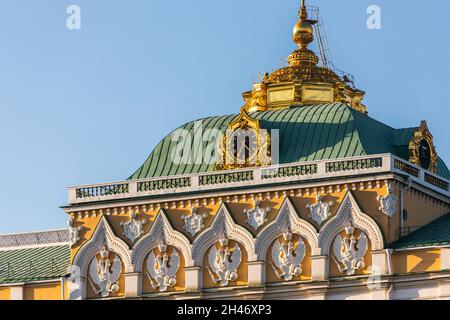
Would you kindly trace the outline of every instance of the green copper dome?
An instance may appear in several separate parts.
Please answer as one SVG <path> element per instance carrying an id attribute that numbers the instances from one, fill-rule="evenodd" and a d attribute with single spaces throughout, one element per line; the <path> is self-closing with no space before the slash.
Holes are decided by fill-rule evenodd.
<path id="1" fill-rule="evenodd" d="M 260 121 L 261 127 L 265 129 L 278 129 L 280 137 L 280 164 L 297 162 L 321 160 L 387 153 L 393 154 L 407 160 L 409 159 L 408 144 L 417 128 L 395 129 L 384 124 L 341 103 L 333 103 L 307 106 L 295 106 L 285 109 L 257 112 L 251 113 L 252 117 Z M 175 165 L 171 160 L 170 155 L 177 145 L 168 134 L 157 146 L 144 163 L 129 179 L 138 179 L 215 171 L 215 164 L 189 164 Z M 225 132 L 229 123 L 239 115 L 204 118 L 200 120 L 204 131 L 208 129 L 215 128 Z M 450 173 L 443 161 L 439 159 L 436 173 L 445 178 L 450 178 Z M 195 122 L 190 122 L 179 128 L 189 130 L 193 138 L 201 126 L 194 126 Z M 207 142 L 203 142 L 206 148 Z M 193 150 L 194 156 L 197 151 Z"/>

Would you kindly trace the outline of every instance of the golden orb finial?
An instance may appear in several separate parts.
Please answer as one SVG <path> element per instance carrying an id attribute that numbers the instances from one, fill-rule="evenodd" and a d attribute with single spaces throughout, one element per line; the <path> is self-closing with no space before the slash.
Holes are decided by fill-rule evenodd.
<path id="1" fill-rule="evenodd" d="M 299 20 L 294 27 L 293 32 L 293 41 L 297 43 L 301 48 L 307 48 L 308 46 L 314 39 L 313 32 L 314 34 L 313 26 L 316 22 L 316 21 L 308 19 L 308 14 L 307 9 L 305 4 L 305 0 L 302 0 L 302 4 L 299 13 Z"/>
<path id="2" fill-rule="evenodd" d="M 307 8 L 305 4 L 305 0 L 302 1 L 301 7 L 299 11 L 299 20 L 296 24 L 293 29 L 293 41 L 298 44 L 299 48 L 290 55 L 288 59 L 291 66 L 308 65 L 317 65 L 318 61 L 318 57 L 312 51 L 307 48 L 309 44 L 314 41 L 314 32 L 313 25 L 318 22 L 315 20 L 310 20 L 308 17 L 308 13 Z"/>

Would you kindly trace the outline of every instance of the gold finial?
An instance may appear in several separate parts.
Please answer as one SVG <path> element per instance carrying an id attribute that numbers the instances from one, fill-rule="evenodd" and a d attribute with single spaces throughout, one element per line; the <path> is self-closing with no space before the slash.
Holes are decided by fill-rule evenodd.
<path id="1" fill-rule="evenodd" d="M 299 13 L 299 20 L 294 27 L 293 34 L 293 41 L 297 43 L 301 48 L 307 48 L 309 44 L 314 40 L 313 31 L 313 26 L 316 22 L 308 19 L 307 9 L 305 4 L 305 0 L 302 0 L 302 4 Z"/>
<path id="2" fill-rule="evenodd" d="M 305 0 L 302 0 L 300 9 L 299 14 L 299 20 L 296 24 L 293 29 L 293 41 L 298 44 L 300 48 L 294 51 L 290 56 L 288 60 L 291 66 L 306 65 L 317 65 L 318 61 L 318 57 L 312 51 L 308 49 L 308 45 L 314 40 L 314 32 L 313 25 L 318 21 L 308 19 L 308 15 L 307 8 L 305 4 Z"/>
<path id="3" fill-rule="evenodd" d="M 301 8 L 299 12 L 299 19 L 302 20 L 307 20 L 308 16 L 305 3 L 305 0 L 302 0 Z"/>

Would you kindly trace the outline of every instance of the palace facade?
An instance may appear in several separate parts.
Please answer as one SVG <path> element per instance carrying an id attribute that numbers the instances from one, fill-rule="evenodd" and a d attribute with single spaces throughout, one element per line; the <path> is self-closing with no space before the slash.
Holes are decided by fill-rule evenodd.
<path id="1" fill-rule="evenodd" d="M 303 1 L 293 33 L 293 40 L 299 47 L 289 56 L 288 65 L 265 75 L 251 90 L 243 94 L 244 104 L 238 114 L 208 118 L 186 124 L 162 140 L 139 169 L 126 181 L 71 187 L 64 210 L 68 216 L 68 230 L 0 236 L 0 299 L 354 299 L 441 299 L 450 298 L 450 171 L 439 156 L 426 122 L 422 121 L 409 128 L 396 129 L 370 117 L 363 102 L 364 92 L 356 88 L 348 75 L 338 74 L 309 48 L 321 38 L 313 10 L 308 10 Z"/>

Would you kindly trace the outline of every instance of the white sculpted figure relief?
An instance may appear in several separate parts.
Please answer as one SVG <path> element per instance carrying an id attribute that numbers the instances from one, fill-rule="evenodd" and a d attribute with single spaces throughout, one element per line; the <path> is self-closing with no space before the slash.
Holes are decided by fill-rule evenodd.
<path id="1" fill-rule="evenodd" d="M 292 241 L 292 234 L 288 229 L 283 235 L 284 241 L 282 244 L 280 240 L 276 240 L 272 248 L 271 254 L 273 263 L 272 264 L 273 269 L 277 277 L 285 281 L 291 281 L 293 277 L 297 277 L 301 275 L 302 271 L 301 264 L 305 256 L 306 251 L 304 242 L 300 237 L 296 248 L 294 250 L 294 245 Z"/>
<path id="2" fill-rule="evenodd" d="M 194 237 L 200 231 L 205 228 L 204 221 L 207 217 L 208 216 L 205 212 L 205 214 L 198 214 L 197 212 L 197 208 L 193 207 L 192 209 L 191 207 L 191 215 L 182 216 L 181 218 L 184 222 L 185 223 L 183 228 Z"/>
<path id="3" fill-rule="evenodd" d="M 109 296 L 111 293 L 115 293 L 119 291 L 119 286 L 118 281 L 120 276 L 122 272 L 122 263 L 118 255 L 115 255 L 112 265 L 111 266 L 110 253 L 105 246 L 100 252 L 100 260 L 95 257 L 93 258 L 90 265 L 89 272 L 90 277 L 89 281 L 96 295 L 100 295 L 105 298 Z"/>
<path id="4" fill-rule="evenodd" d="M 385 214 L 390 218 L 394 216 L 397 211 L 398 205 L 398 198 L 393 194 L 394 190 L 394 188 L 390 185 L 389 184 L 387 191 L 388 189 L 388 194 L 385 196 L 380 196 L 378 197 L 378 201 L 380 201 L 380 206 L 379 210 L 383 212 Z"/>
<path id="5" fill-rule="evenodd" d="M 209 265 L 208 270 L 212 279 L 216 283 L 220 283 L 220 286 L 224 287 L 227 286 L 230 281 L 235 281 L 238 279 L 238 275 L 237 270 L 241 262 L 242 254 L 239 245 L 235 242 L 234 248 L 232 254 L 228 245 L 229 241 L 224 235 L 219 241 L 220 247 L 218 250 L 215 243 L 209 251 L 208 260 Z"/>
<path id="6" fill-rule="evenodd" d="M 145 220 L 140 220 L 142 221 L 137 220 L 137 216 L 134 212 L 132 213 L 131 214 L 131 219 L 127 222 L 121 222 L 120 226 L 124 229 L 123 234 L 126 238 L 132 242 L 133 242 L 139 238 L 143 235 L 144 231 L 143 226 L 148 222 Z"/>
<path id="7" fill-rule="evenodd" d="M 331 214 L 331 207 L 335 205 L 333 201 L 327 203 L 323 201 L 323 199 L 322 195 L 318 194 L 316 198 L 317 199 L 317 203 L 312 205 L 307 204 L 306 208 L 310 210 L 310 218 L 314 221 L 320 225 L 326 220 L 328 219 Z"/>
<path id="8" fill-rule="evenodd" d="M 147 275 L 153 288 L 155 289 L 159 289 L 160 292 L 166 292 L 170 288 L 175 286 L 177 282 L 176 279 L 176 274 L 180 266 L 180 258 L 175 248 L 174 247 L 170 256 L 167 253 L 167 246 L 165 242 L 161 242 L 158 246 L 159 253 L 156 257 L 153 249 L 148 257 L 147 264 Z"/>
<path id="9" fill-rule="evenodd" d="M 80 233 L 82 231 L 83 227 L 81 226 L 75 227 L 73 226 L 74 220 L 74 218 L 73 217 L 69 217 L 69 219 L 67 223 L 68 224 L 69 234 L 69 242 L 72 248 L 74 246 L 81 240 Z"/>
<path id="10" fill-rule="evenodd" d="M 243 213 L 247 215 L 247 219 L 246 221 L 255 231 L 259 229 L 266 221 L 267 223 L 267 213 L 271 212 L 271 207 L 265 208 L 266 209 L 260 207 L 261 203 L 261 201 L 255 201 L 254 208 L 250 210 L 245 209 Z"/>
<path id="11" fill-rule="evenodd" d="M 364 255 L 365 257 L 368 247 L 368 240 L 366 235 L 363 231 L 357 239 L 354 234 L 355 228 L 351 222 L 345 229 L 346 236 L 343 238 L 338 234 L 333 243 L 333 258 L 340 272 L 350 276 L 355 274 L 356 272 L 365 268 Z"/>

